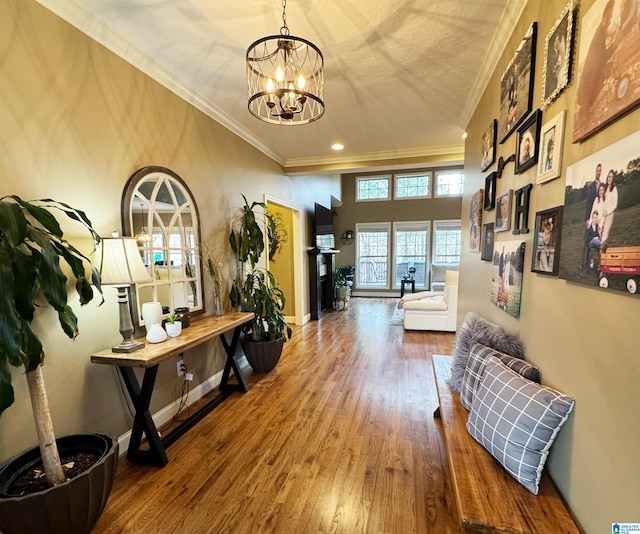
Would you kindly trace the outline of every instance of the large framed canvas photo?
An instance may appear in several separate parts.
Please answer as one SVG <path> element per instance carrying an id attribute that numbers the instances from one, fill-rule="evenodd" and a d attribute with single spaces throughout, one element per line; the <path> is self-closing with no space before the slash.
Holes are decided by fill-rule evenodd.
<path id="1" fill-rule="evenodd" d="M 496 135 L 497 123 L 496 119 L 493 118 L 489 126 L 482 136 L 482 146 L 481 167 L 481 171 L 485 171 L 487 169 L 495 162 L 496 154 Z"/>
<path id="2" fill-rule="evenodd" d="M 498 307 L 517 319 L 520 315 L 525 247 L 525 243 L 521 241 L 504 241 L 495 243 L 493 258 L 491 302 Z"/>
<path id="3" fill-rule="evenodd" d="M 543 85 L 541 106 L 544 110 L 560 95 L 567 86 L 570 80 L 572 66 L 575 19 L 577 0 L 571 0 L 564 8 L 558 20 L 552 28 L 546 38 L 545 43 L 543 74 Z"/>
<path id="4" fill-rule="evenodd" d="M 532 108 L 533 87 L 537 29 L 537 23 L 533 22 L 520 43 L 515 54 L 501 78 L 500 85 L 500 95 L 498 129 L 498 137 L 502 144 L 529 113 Z"/>
<path id="5" fill-rule="evenodd" d="M 470 227 L 469 246 L 469 250 L 473 252 L 480 252 L 481 228 L 482 230 L 483 189 L 481 189 L 472 195 L 470 207 Z"/>
<path id="6" fill-rule="evenodd" d="M 552 275 L 557 275 L 559 271 L 559 259 L 561 238 L 562 206 L 536 212 L 535 228 L 533 239 L 533 249 L 531 271 L 533 272 Z"/>
<path id="7" fill-rule="evenodd" d="M 562 252 L 560 256 L 560 277 L 573 282 L 609 290 L 625 291 L 637 295 L 640 282 L 640 188 L 640 132 L 637 132 L 567 167 L 566 174 L 565 201 L 561 234 L 562 238 Z"/>
<path id="8" fill-rule="evenodd" d="M 542 126 L 540 134 L 539 151 L 540 154 L 538 166 L 537 183 L 543 183 L 554 179 L 560 177 L 562 159 L 564 131 L 564 127 L 566 110 L 563 110 Z"/>
<path id="9" fill-rule="evenodd" d="M 636 0 L 596 0 L 580 20 L 580 44 L 578 56 L 577 82 L 573 133 L 572 142 L 580 142 L 601 129 L 640 103 L 640 74 L 638 66 L 638 59 L 640 52 L 640 16 Z"/>

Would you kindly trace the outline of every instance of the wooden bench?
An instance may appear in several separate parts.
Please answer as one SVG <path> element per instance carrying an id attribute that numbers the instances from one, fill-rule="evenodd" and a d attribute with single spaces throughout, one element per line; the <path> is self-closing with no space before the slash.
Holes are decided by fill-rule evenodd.
<path id="1" fill-rule="evenodd" d="M 439 400 L 439 407 L 434 415 L 441 418 L 454 492 L 456 498 L 459 516 L 465 533 L 518 533 L 541 534 L 580 533 L 549 476 L 543 472 L 538 496 L 534 495 L 516 481 L 469 433 L 465 427 L 469 413 L 460 402 L 459 395 L 451 390 L 446 382 L 450 375 L 452 356 L 434 355 L 432 359 Z"/>

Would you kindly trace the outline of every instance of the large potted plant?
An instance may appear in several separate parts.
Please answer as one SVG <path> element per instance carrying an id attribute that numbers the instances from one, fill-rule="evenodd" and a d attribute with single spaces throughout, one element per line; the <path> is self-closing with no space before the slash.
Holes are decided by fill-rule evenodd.
<path id="1" fill-rule="evenodd" d="M 275 367 L 281 355 L 285 338 L 290 338 L 292 331 L 284 316 L 285 297 L 272 273 L 257 266 L 265 248 L 265 238 L 262 225 L 266 228 L 268 238 L 274 235 L 277 224 L 264 203 L 260 202 L 249 203 L 243 194 L 244 204 L 232 223 L 229 242 L 238 262 L 237 275 L 230 292 L 230 299 L 232 307 L 255 313 L 254 319 L 244 325 L 241 343 L 249 364 L 256 372 L 268 372 Z"/>
<path id="2" fill-rule="evenodd" d="M 16 196 L 0 197 L 0 360 L 0 414 L 14 403 L 14 396 L 9 365 L 24 368 L 38 437 L 39 446 L 11 460 L 0 469 L 0 529 L 4 534 L 46 532 L 85 533 L 93 527 L 106 503 L 116 470 L 118 445 L 111 437 L 100 435 L 67 436 L 56 441 L 42 373 L 44 354 L 42 343 L 31 327 L 37 308 L 49 304 L 57 313 L 60 325 L 65 334 L 72 339 L 78 334 L 77 318 L 67 301 L 67 278 L 60 265 L 64 262 L 70 270 L 82 306 L 93 299 L 93 285 L 101 294 L 100 277 L 96 270 L 91 267 L 91 281 L 85 276 L 92 262 L 66 240 L 52 210 L 58 210 L 87 229 L 96 245 L 101 240 L 84 213 L 69 206 L 49 199 L 27 202 Z"/>

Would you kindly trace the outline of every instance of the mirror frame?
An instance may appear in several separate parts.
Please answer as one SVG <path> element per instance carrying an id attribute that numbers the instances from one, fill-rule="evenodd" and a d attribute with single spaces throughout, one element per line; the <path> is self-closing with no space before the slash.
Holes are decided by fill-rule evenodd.
<path id="1" fill-rule="evenodd" d="M 194 242 L 193 252 L 195 259 L 196 272 L 194 277 L 196 283 L 195 292 L 199 305 L 189 306 L 191 314 L 200 314 L 205 312 L 202 262 L 199 251 L 201 233 L 199 211 L 193 195 L 186 183 L 177 173 L 163 166 L 146 166 L 135 171 L 125 184 L 121 201 L 121 213 L 122 235 L 131 237 L 135 236 L 135 229 L 133 225 L 133 213 L 136 207 L 133 202 L 140 185 L 146 180 L 153 177 L 174 182 L 183 192 L 188 203 L 192 210 L 192 219 Z M 130 306 L 134 322 L 137 327 L 141 326 L 141 303 L 139 299 L 138 285 L 143 286 L 147 284 L 131 284 L 131 291 Z M 178 278 L 176 283 L 184 283 L 192 278 L 187 276 Z M 145 249 L 139 246 L 141 252 Z"/>

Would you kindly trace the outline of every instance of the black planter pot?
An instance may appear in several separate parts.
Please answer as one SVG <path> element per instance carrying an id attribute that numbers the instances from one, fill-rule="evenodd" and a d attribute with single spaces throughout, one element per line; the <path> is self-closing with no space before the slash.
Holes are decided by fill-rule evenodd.
<path id="1" fill-rule="evenodd" d="M 78 452 L 91 452 L 99 455 L 100 459 L 86 471 L 62 484 L 33 494 L 17 497 L 6 495 L 6 491 L 14 479 L 40 461 L 40 452 L 38 446 L 12 459 L 0 469 L 0 533 L 5 534 L 51 534 L 55 533 L 74 534 L 87 534 L 96 523 L 106 504 L 115 476 L 118 457 L 118 442 L 109 436 L 97 435 L 73 435 L 56 440 L 60 454 Z"/>
<path id="2" fill-rule="evenodd" d="M 280 358 L 284 346 L 285 338 L 283 337 L 273 341 L 253 341 L 242 338 L 241 343 L 243 350 L 248 362 L 255 372 L 268 372 L 274 369 Z"/>

